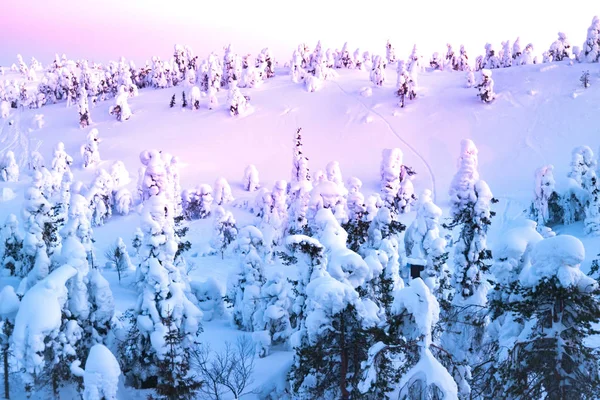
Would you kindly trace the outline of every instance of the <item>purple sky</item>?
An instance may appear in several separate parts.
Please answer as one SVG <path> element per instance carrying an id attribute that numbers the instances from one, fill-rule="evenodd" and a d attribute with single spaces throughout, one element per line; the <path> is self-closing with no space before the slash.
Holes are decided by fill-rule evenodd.
<path id="1" fill-rule="evenodd" d="M 277 59 L 287 60 L 296 46 L 305 40 L 311 48 L 321 38 L 324 47 L 341 48 L 345 40 L 353 51 L 356 47 L 376 53 L 383 53 L 386 40 L 391 38 L 400 58 L 406 57 L 416 42 L 427 60 L 433 51 L 445 52 L 445 42 L 451 42 L 457 50 L 462 42 L 473 57 L 483 52 L 483 46 L 487 40 L 499 51 L 503 39 L 513 41 L 520 35 L 522 46 L 532 41 L 538 54 L 547 49 L 559 30 L 565 32 L 573 44 L 581 46 L 595 11 L 600 13 L 600 9 L 594 1 L 573 0 L 554 8 L 545 2 L 508 0 L 491 3 L 478 0 L 446 1 L 416 1 L 412 4 L 398 1 L 366 2 L 354 0 L 309 0 L 276 2 L 240 0 L 218 1 L 194 0 L 4 0 L 0 14 L 0 65 L 8 66 L 15 62 L 17 53 L 21 53 L 27 62 L 33 56 L 47 64 L 55 53 L 65 53 L 71 58 L 87 58 L 102 62 L 124 56 L 141 63 L 153 55 L 170 56 L 175 43 L 190 45 L 198 55 L 204 56 L 211 51 L 219 51 L 230 42 L 238 52 L 255 54 L 263 47 L 271 47 Z"/>

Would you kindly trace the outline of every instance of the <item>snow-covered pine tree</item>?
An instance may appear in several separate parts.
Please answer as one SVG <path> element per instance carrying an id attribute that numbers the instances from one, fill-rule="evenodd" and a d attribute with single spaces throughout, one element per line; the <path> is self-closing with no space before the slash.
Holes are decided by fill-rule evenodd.
<path id="1" fill-rule="evenodd" d="M 497 373 L 501 386 L 497 388 L 499 394 L 512 398 L 566 398 L 581 399 L 594 398 L 599 395 L 598 354 L 585 344 L 589 337 L 598 333 L 594 326 L 600 319 L 600 304 L 598 300 L 598 282 L 580 271 L 580 265 L 585 259 L 585 249 L 577 238 L 567 235 L 560 235 L 540 241 L 533 249 L 531 267 L 522 274 L 517 284 L 507 289 L 510 299 L 497 306 L 514 314 L 514 319 L 517 323 L 524 324 L 500 360 Z"/>
<path id="2" fill-rule="evenodd" d="M 250 107 L 248 103 L 249 97 L 242 94 L 241 90 L 236 86 L 232 86 L 229 91 L 228 96 L 228 104 L 231 116 L 245 115 L 249 108 Z"/>
<path id="3" fill-rule="evenodd" d="M 97 170 L 97 172 L 93 182 L 86 196 L 92 211 L 92 224 L 95 226 L 102 226 L 106 220 L 112 216 L 112 211 L 114 202 L 113 189 L 113 183 L 112 176 L 104 169 Z"/>
<path id="4" fill-rule="evenodd" d="M 174 93 L 170 101 L 170 105 L 169 103 L 170 108 L 173 108 L 176 103 L 176 96 Z"/>
<path id="5" fill-rule="evenodd" d="M 494 82 L 492 78 L 492 71 L 488 69 L 481 69 L 481 80 L 475 87 L 478 91 L 477 95 L 481 100 L 482 102 L 489 103 L 493 101 L 496 96 L 493 90 L 494 86 Z"/>
<path id="6" fill-rule="evenodd" d="M 266 283 L 263 264 L 264 246 L 263 235 L 255 226 L 249 225 L 240 230 L 237 236 L 236 247 L 240 254 L 240 264 L 238 268 L 229 278 L 227 293 L 227 299 L 233 306 L 232 316 L 234 325 L 239 329 L 252 332 L 265 330 L 261 304 L 261 287 Z"/>
<path id="7" fill-rule="evenodd" d="M 520 37 L 517 37 L 517 38 L 513 44 L 512 49 L 512 57 L 514 61 L 515 65 L 520 65 L 520 60 L 519 60 L 522 54 L 522 52 L 520 42 Z"/>
<path id="8" fill-rule="evenodd" d="M 382 196 L 387 206 L 392 212 L 393 217 L 396 218 L 398 214 L 409 212 L 416 199 L 412 182 L 412 177 L 416 174 L 413 169 L 403 164 L 402 165 L 403 153 L 398 147 L 393 149 L 384 149 L 382 152 L 382 159 L 380 167 L 381 187 Z"/>
<path id="9" fill-rule="evenodd" d="M 106 259 L 113 264 L 112 266 L 117 273 L 119 282 L 120 284 L 122 277 L 125 277 L 128 272 L 135 270 L 135 268 L 132 263 L 129 256 L 126 245 L 121 237 L 119 237 L 113 246 L 107 249 L 105 255 Z"/>
<path id="10" fill-rule="evenodd" d="M 78 106 L 79 120 L 80 128 L 84 128 L 90 125 L 92 122 L 90 114 L 88 99 L 88 95 L 86 89 L 82 86 L 80 90 L 78 102 Z"/>
<path id="11" fill-rule="evenodd" d="M 430 67 L 434 70 L 443 70 L 444 65 L 440 55 L 439 52 L 434 52 L 431 58 L 429 63 Z"/>
<path id="12" fill-rule="evenodd" d="M 456 63 L 455 69 L 461 71 L 469 71 L 472 69 L 469 65 L 468 56 L 463 44 L 460 48 L 460 53 Z"/>
<path id="13" fill-rule="evenodd" d="M 0 165 L 0 175 L 3 181 L 8 182 L 17 182 L 19 179 L 19 166 L 16 162 L 14 154 L 12 151 L 8 150 L 4 155 L 2 162 Z"/>
<path id="14" fill-rule="evenodd" d="M 226 211 L 223 207 L 219 206 L 213 211 L 214 218 L 213 227 L 213 235 L 211 241 L 211 245 L 215 251 L 221 254 L 222 258 L 224 258 L 224 254 L 229 246 L 231 244 L 236 240 L 238 231 L 234 217 L 230 211 Z"/>
<path id="15" fill-rule="evenodd" d="M 271 346 L 280 345 L 287 343 L 292 333 L 290 317 L 293 301 L 290 284 L 289 282 L 280 271 L 275 271 L 266 281 L 261 288 L 260 296 L 262 300 L 260 304 L 261 309 L 259 313 L 263 319 L 265 332 L 268 334 L 267 346 L 263 344 L 259 352 L 259 356 L 264 357 L 268 355 Z"/>
<path id="16" fill-rule="evenodd" d="M 251 192 L 256 191 L 260 187 L 259 182 L 259 174 L 257 169 L 255 165 L 250 164 L 245 168 L 243 180 L 244 190 Z"/>
<path id="17" fill-rule="evenodd" d="M 447 50 L 443 63 L 443 69 L 450 70 L 457 70 L 457 58 L 451 45 L 451 44 L 447 43 Z"/>

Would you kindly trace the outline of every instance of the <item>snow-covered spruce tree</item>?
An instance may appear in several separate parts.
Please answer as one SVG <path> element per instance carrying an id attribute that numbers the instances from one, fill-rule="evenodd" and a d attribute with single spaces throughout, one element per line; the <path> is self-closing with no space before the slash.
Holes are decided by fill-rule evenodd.
<path id="1" fill-rule="evenodd" d="M 306 181 L 310 181 L 310 178 L 308 166 L 308 159 L 303 153 L 303 146 L 301 132 L 302 128 L 298 128 L 295 135 L 294 139 L 294 143 L 292 163 L 291 183 L 293 187 L 294 184 Z"/>
<path id="2" fill-rule="evenodd" d="M 275 271 L 266 281 L 262 287 L 260 293 L 261 301 L 260 305 L 261 309 L 257 314 L 262 316 L 264 324 L 264 331 L 267 337 L 261 341 L 261 347 L 257 350 L 260 357 L 264 357 L 269 354 L 271 346 L 286 344 L 292 333 L 292 329 L 290 319 L 290 314 L 292 309 L 293 299 L 290 282 L 281 272 Z"/>
<path id="3" fill-rule="evenodd" d="M 600 18 L 594 15 L 591 26 L 588 28 L 586 41 L 583 45 L 582 55 L 587 62 L 598 62 L 600 59 Z"/>
<path id="4" fill-rule="evenodd" d="M 469 62 L 467 53 L 463 45 L 462 46 L 461 44 L 459 57 L 458 57 L 456 62 L 455 69 L 459 71 L 470 71 L 471 67 L 469 66 Z"/>
<path id="5" fill-rule="evenodd" d="M 481 69 L 481 79 L 479 83 L 475 87 L 478 91 L 477 95 L 481 100 L 482 102 L 489 103 L 493 101 L 496 96 L 493 90 L 494 85 L 494 81 L 491 77 L 492 75 L 492 71 L 488 69 Z"/>
<path id="6" fill-rule="evenodd" d="M 496 55 L 492 45 L 490 43 L 486 43 L 485 47 L 486 53 L 482 63 L 482 67 L 485 69 L 492 69 L 499 68 L 501 65 L 500 59 Z"/>
<path id="7" fill-rule="evenodd" d="M 594 170 L 597 165 L 593 152 L 589 146 L 578 146 L 573 149 L 572 153 L 572 157 L 570 165 L 571 168 L 568 174 L 569 180 L 567 189 L 562 195 L 562 200 L 561 204 L 563 213 L 562 223 L 566 224 L 570 224 L 576 221 L 583 220 L 585 214 L 584 205 L 587 200 L 587 189 L 585 185 L 584 177 L 589 170 Z"/>
<path id="8" fill-rule="evenodd" d="M 583 178 L 588 171 L 588 170 L 597 168 L 597 162 L 595 159 L 592 149 L 588 146 L 583 145 L 575 147 L 572 151 L 572 155 L 568 177 L 576 181 L 581 186 L 583 182 Z"/>
<path id="9" fill-rule="evenodd" d="M 431 58 L 429 63 L 430 67 L 434 70 L 443 70 L 444 64 L 444 63 L 439 53 L 440 52 L 434 52 Z"/>
<path id="10" fill-rule="evenodd" d="M 19 167 L 16 162 L 15 157 L 13 152 L 9 150 L 4 155 L 2 162 L 0 166 L 0 175 L 3 181 L 8 182 L 17 182 L 19 179 Z"/>
<path id="11" fill-rule="evenodd" d="M 177 236 L 172 204 L 162 192 L 151 196 L 144 204 L 141 220 L 145 240 L 140 250 L 140 265 L 137 271 L 138 297 L 133 319 L 131 330 L 126 341 L 121 348 L 123 360 L 124 372 L 135 386 L 149 388 L 164 384 L 167 379 L 164 375 L 165 371 L 159 371 L 164 364 L 173 348 L 165 342 L 164 337 L 168 334 L 176 333 L 179 338 L 176 347 L 177 354 L 183 354 L 186 358 L 192 347 L 197 343 L 202 313 L 194 304 L 190 298 L 189 285 L 185 271 L 175 265 L 176 256 L 180 249 Z M 187 378 L 178 375 L 170 377 L 177 382 L 169 382 L 175 386 L 186 385 Z M 171 318 L 167 325 L 165 318 Z"/>
<path id="12" fill-rule="evenodd" d="M 416 217 L 412 224 L 408 228 L 404 237 L 406 256 L 410 258 L 425 259 L 431 251 L 432 243 L 434 240 L 440 237 L 440 224 L 439 220 L 442 214 L 442 210 L 433 203 L 431 190 L 425 190 L 422 194 L 420 199 L 417 204 Z"/>
<path id="13" fill-rule="evenodd" d="M 313 273 L 306 288 L 305 301 L 302 308 L 305 319 L 293 339 L 295 350 L 294 362 L 289 375 L 294 396 L 301 399 L 330 398 L 347 399 L 354 398 L 357 393 L 360 380 L 361 363 L 367 359 L 368 338 L 366 330 L 377 324 L 379 320 L 373 309 L 365 305 L 358 293 L 350 284 L 341 282 L 331 277 L 323 268 L 317 273 Z M 294 236 L 288 238 L 293 240 Z"/>
<path id="14" fill-rule="evenodd" d="M 53 395 L 57 398 L 59 389 L 69 378 L 71 373 L 69 368 L 72 362 L 76 360 L 75 351 L 75 346 L 80 336 L 80 329 L 75 321 L 69 321 L 63 320 L 63 312 L 68 300 L 66 282 L 78 273 L 76 269 L 68 265 L 64 265 L 55 270 L 25 293 L 16 316 L 13 334 L 12 347 L 17 365 L 21 372 L 20 377 L 25 387 L 25 392 L 28 397 L 39 390 L 38 386 L 48 384 L 52 386 Z"/>
<path id="15" fill-rule="evenodd" d="M 219 206 L 213 211 L 214 220 L 213 225 L 213 235 L 211 240 L 211 244 L 215 252 L 220 253 L 223 259 L 225 253 L 229 246 L 231 244 L 236 240 L 238 231 L 234 217 L 230 211 L 226 211 L 223 207 Z"/>
<path id="16" fill-rule="evenodd" d="M 382 159 L 380 167 L 381 187 L 382 197 L 388 207 L 392 212 L 393 217 L 396 218 L 398 214 L 409 212 L 416 199 L 412 182 L 413 177 L 416 173 L 413 169 L 403 164 L 402 163 L 403 156 L 402 151 L 398 148 L 392 149 L 384 149 L 382 152 Z"/>
<path id="17" fill-rule="evenodd" d="M 80 89 L 78 104 L 79 122 L 80 128 L 84 128 L 88 126 L 92 123 L 89 107 L 88 99 L 88 95 L 86 89 L 82 86 Z"/>
<path id="18" fill-rule="evenodd" d="M 497 389 L 498 393 L 509 398 L 590 399 L 599 396 L 598 354 L 585 344 L 589 337 L 598 333 L 594 326 L 600 319 L 600 305 L 597 299 L 598 283 L 580 270 L 580 265 L 585 259 L 585 249 L 577 238 L 567 235 L 561 235 L 540 241 L 533 249 L 531 267 L 522 274 L 517 284 L 507 289 L 510 300 L 496 306 L 514 313 L 514 320 L 523 327 L 504 352 L 504 357 L 499 360 L 498 379 L 501 384 Z"/>
<path id="19" fill-rule="evenodd" d="M 232 86 L 228 94 L 228 104 L 231 117 L 232 116 L 245 115 L 250 108 L 249 101 L 250 100 L 249 96 L 244 96 L 237 86 Z"/>
<path id="20" fill-rule="evenodd" d="M 220 177 L 215 181 L 213 194 L 214 202 L 218 205 L 222 205 L 230 203 L 234 201 L 234 197 L 233 197 L 230 185 L 224 177 Z"/>
<path id="21" fill-rule="evenodd" d="M 121 372 L 119 364 L 117 360 L 110 350 L 105 346 L 101 344 L 96 344 L 90 348 L 85 365 L 85 371 L 83 371 L 83 379 L 84 383 L 83 400 L 96 400 L 101 399 L 112 400 L 117 398 L 117 394 L 119 379 Z"/>
<path id="22" fill-rule="evenodd" d="M 351 189 L 348 195 L 346 204 L 348 209 L 348 222 L 342 224 L 343 229 L 348 233 L 347 244 L 348 248 L 356 252 L 358 252 L 362 246 L 368 239 L 368 230 L 370 225 L 367 214 L 367 208 L 365 202 L 364 196 L 360 191 L 359 193 L 360 186 Z M 349 182 L 349 186 L 353 179 L 359 181 L 358 178 L 350 178 Z"/>
<path id="23" fill-rule="evenodd" d="M 156 196 L 160 194 L 164 194 L 166 199 L 170 202 L 172 202 L 172 188 L 168 178 L 167 167 L 162 152 L 155 150 L 144 151 L 140 153 L 140 162 L 145 166 L 141 183 L 142 201 L 144 201 L 152 196 Z"/>
<path id="24" fill-rule="evenodd" d="M 132 113 L 130 108 L 128 102 L 129 93 L 126 91 L 125 86 L 120 86 L 118 94 L 115 101 L 115 105 L 110 107 L 108 114 L 115 115 L 118 121 L 126 121 L 131 117 Z"/>
<path id="25" fill-rule="evenodd" d="M 405 64 L 403 60 L 399 60 L 397 68 L 397 90 L 396 94 L 400 97 L 400 107 L 404 108 L 406 96 L 410 100 L 416 99 L 416 94 L 415 87 L 414 83 L 411 77 L 408 73 L 405 67 Z"/>
<path id="26" fill-rule="evenodd" d="M 443 69 L 450 70 L 457 70 L 457 58 L 451 45 L 451 44 L 447 43 L 447 51 L 445 55 L 445 57 L 443 61 Z"/>
<path id="27" fill-rule="evenodd" d="M 370 74 L 370 79 L 372 83 L 376 86 L 383 86 L 385 79 L 385 64 L 383 58 L 380 56 L 376 56 Z"/>
<path id="28" fill-rule="evenodd" d="M 243 180 L 244 190 L 251 192 L 256 191 L 260 187 L 259 180 L 259 174 L 257 169 L 255 165 L 250 164 L 245 168 L 244 173 Z"/>
<path id="29" fill-rule="evenodd" d="M 95 128 L 88 133 L 87 138 L 86 144 L 81 147 L 81 154 L 83 161 L 83 167 L 86 168 L 98 164 L 100 161 L 100 155 L 98 145 L 100 141 L 98 137 L 98 130 Z"/>
<path id="30" fill-rule="evenodd" d="M 498 241 L 491 270 L 493 277 L 493 289 L 488 294 L 489 313 L 490 319 L 481 348 L 482 359 L 480 363 L 473 366 L 472 377 L 473 396 L 484 398 L 502 397 L 503 383 L 497 372 L 518 337 L 523 330 L 525 321 L 518 321 L 515 315 L 505 305 L 511 302 L 512 290 L 518 283 L 521 273 L 530 269 L 531 263 L 531 253 L 535 245 L 543 239 L 537 231 L 535 222 L 530 220 L 523 220 L 516 223 L 514 227 L 507 230 Z"/>
<path id="31" fill-rule="evenodd" d="M 565 33 L 559 32 L 558 34 L 558 38 L 550 47 L 549 51 L 549 55 L 552 61 L 561 61 L 564 59 L 570 59 L 570 54 L 569 50 L 571 46 L 567 38 Z"/>
<path id="32" fill-rule="evenodd" d="M 388 324 L 386 335 L 370 347 L 360 386 L 361 392 L 377 398 L 382 398 L 399 389 L 399 399 L 458 399 L 457 385 L 450 374 L 432 352 L 434 326 L 439 320 L 440 309 L 436 299 L 421 279 L 414 279 L 408 287 L 395 292 L 391 320 Z"/>
<path id="33" fill-rule="evenodd" d="M 584 222 L 586 234 L 597 236 L 600 235 L 600 184 L 596 175 L 596 173 L 593 169 L 589 169 L 583 178 L 583 185 L 588 194 L 587 200 L 584 204 L 585 217 Z"/>
<path id="34" fill-rule="evenodd" d="M 504 68 L 511 67 L 512 65 L 513 59 L 511 51 L 510 43 L 508 40 L 501 43 L 503 48 L 500 63 L 501 61 L 501 66 Z"/>
<path id="35" fill-rule="evenodd" d="M 51 206 L 42 194 L 39 187 L 33 186 L 26 190 L 22 213 L 25 233 L 23 242 L 21 262 L 21 267 L 17 274 L 21 277 L 25 277 L 31 274 L 27 279 L 26 287 L 20 292 L 22 293 L 38 281 L 46 277 L 49 271 L 51 259 L 54 254 L 60 247 L 61 239 L 58 233 L 59 226 L 62 220 L 57 214 L 57 209 Z M 36 171 L 34 174 L 34 184 L 35 182 L 35 176 L 40 177 L 40 173 Z"/>
<path id="36" fill-rule="evenodd" d="M 112 216 L 112 211 L 114 202 L 113 189 L 113 181 L 111 175 L 104 169 L 98 170 L 93 182 L 86 196 L 92 212 L 92 219 L 91 221 L 94 226 L 102 226 L 106 220 Z"/>
<path id="37" fill-rule="evenodd" d="M 456 291 L 452 308 L 453 322 L 448 322 L 448 329 L 442 338 L 445 346 L 459 365 L 454 375 L 462 395 L 468 395 L 470 388 L 466 380 L 470 375 L 470 367 L 478 358 L 477 350 L 483 334 L 483 316 L 481 312 L 486 303 L 486 298 L 489 287 L 485 277 L 492 256 L 486 242 L 488 228 L 491 224 L 491 219 L 496 213 L 490 210 L 491 204 L 496 202 L 486 182 L 480 179 L 477 169 L 478 163 L 478 150 L 471 140 L 463 139 L 461 143 L 461 153 L 458 160 L 458 170 L 452 181 L 449 193 L 451 204 L 451 221 L 443 227 L 450 229 L 458 228 L 459 232 L 454 252 L 454 270 L 453 285 Z"/>
<path id="38" fill-rule="evenodd" d="M 293 234 L 308 234 L 309 228 L 307 224 L 307 215 L 311 194 L 312 186 L 308 180 L 294 183 L 290 188 L 288 216 L 287 229 L 286 233 Z"/>
<path id="39" fill-rule="evenodd" d="M 19 231 L 17 218 L 14 214 L 10 214 L 7 218 L 5 223 L 1 231 L 2 246 L 0 246 L 2 253 L 2 255 L 0 267 L 8 271 L 10 275 L 16 275 L 17 271 L 21 271 L 21 265 L 23 253 L 22 251 L 23 247 L 23 238 Z"/>
<path id="40" fill-rule="evenodd" d="M 560 196 L 555 189 L 555 180 L 553 174 L 553 165 L 547 165 L 536 170 L 535 178 L 534 199 L 530 207 L 530 217 L 537 222 L 538 231 L 543 232 L 548 228 L 562 221 L 563 215 Z"/>
<path id="41" fill-rule="evenodd" d="M 0 357 L 2 360 L 2 372 L 4 384 L 4 395 L 5 399 L 10 399 L 10 360 L 11 356 L 10 345 L 14 328 L 16 314 L 20 304 L 20 300 L 11 285 L 5 285 L 0 292 Z"/>
<path id="42" fill-rule="evenodd" d="M 264 245 L 262 233 L 254 226 L 250 225 L 240 230 L 237 236 L 236 246 L 240 254 L 240 264 L 238 268 L 228 279 L 227 299 L 233 306 L 232 316 L 234 325 L 239 329 L 252 332 L 265 330 L 261 306 L 261 288 L 266 282 L 263 265 Z"/>
<path id="43" fill-rule="evenodd" d="M 388 63 L 390 64 L 396 62 L 395 50 L 390 41 L 391 40 L 388 40 L 386 46 L 386 58 Z"/>
<path id="44" fill-rule="evenodd" d="M 207 218 L 211 214 L 213 199 L 213 194 L 212 187 L 207 184 L 200 184 L 196 189 L 184 190 L 182 193 L 182 204 L 183 216 L 188 220 Z"/>

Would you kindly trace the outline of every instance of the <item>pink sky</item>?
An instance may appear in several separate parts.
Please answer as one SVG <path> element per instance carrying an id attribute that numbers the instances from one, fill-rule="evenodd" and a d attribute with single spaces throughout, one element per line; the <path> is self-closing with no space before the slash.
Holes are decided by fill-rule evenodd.
<path id="1" fill-rule="evenodd" d="M 386 40 L 390 37 L 400 58 L 406 57 L 415 42 L 427 60 L 433 51 L 443 52 L 448 41 L 457 49 L 462 42 L 473 57 L 482 53 L 485 42 L 491 42 L 498 51 L 503 40 L 513 41 L 520 35 L 522 45 L 532 42 L 539 53 L 548 48 L 559 30 L 565 32 L 573 44 L 581 46 L 593 15 L 600 12 L 597 2 L 576 0 L 552 8 L 547 2 L 527 0 L 513 0 L 489 2 L 479 0 L 451 1 L 418 1 L 407 3 L 398 1 L 306 0 L 291 2 L 234 0 L 224 1 L 188 0 L 4 0 L 0 17 L 0 65 L 9 65 L 16 61 L 16 54 L 21 53 L 28 62 L 32 55 L 47 64 L 55 53 L 64 53 L 73 58 L 87 58 L 103 62 L 123 55 L 140 63 L 155 54 L 164 57 L 172 54 L 173 43 L 189 44 L 197 54 L 204 55 L 213 50 L 220 51 L 225 44 L 232 43 L 239 53 L 255 53 L 263 47 L 271 47 L 278 59 L 288 59 L 296 45 L 305 40 L 311 47 L 321 38 L 324 47 L 341 48 L 345 40 L 353 51 L 356 47 L 376 53 L 383 53 Z"/>

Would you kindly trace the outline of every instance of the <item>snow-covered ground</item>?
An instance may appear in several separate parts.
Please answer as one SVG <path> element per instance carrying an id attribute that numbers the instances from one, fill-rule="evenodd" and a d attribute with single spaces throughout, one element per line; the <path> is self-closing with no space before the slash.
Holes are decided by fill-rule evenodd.
<path id="1" fill-rule="evenodd" d="M 199 111 L 168 106 L 173 93 L 180 102 L 182 87 L 140 90 L 140 95 L 129 100 L 133 115 L 127 122 L 119 122 L 107 112 L 113 100 L 101 102 L 91 110 L 92 126 L 79 129 L 77 107 L 66 108 L 64 102 L 34 110 L 13 111 L 9 118 L 0 121 L 0 154 L 11 149 L 22 163 L 31 151 L 38 150 L 49 164 L 54 147 L 60 140 L 75 161 L 73 172 L 76 179 L 90 184 L 97 168 L 110 168 L 114 161 L 123 161 L 132 178 L 129 189 L 135 192 L 140 151 L 156 149 L 178 156 L 180 160 L 182 188 L 191 188 L 224 177 L 231 185 L 236 202 L 226 207 L 233 212 L 240 227 L 255 220 L 243 206 L 245 201 L 253 202 L 255 194 L 243 191 L 242 180 L 245 167 L 253 163 L 259 171 L 261 186 L 271 188 L 277 179 L 290 179 L 293 138 L 297 128 L 302 127 L 304 149 L 312 173 L 325 167 L 331 161 L 338 161 L 345 180 L 353 176 L 362 179 L 364 195 L 380 191 L 379 167 L 383 149 L 399 147 L 404 154 L 404 163 L 413 167 L 418 174 L 414 181 L 417 194 L 426 189 L 432 190 L 434 200 L 448 217 L 448 191 L 463 137 L 473 140 L 479 149 L 479 172 L 499 201 L 489 237 L 491 248 L 505 229 L 528 208 L 533 197 L 534 172 L 540 165 L 553 164 L 558 182 L 567 176 L 572 147 L 588 144 L 594 150 L 600 147 L 598 120 L 600 109 L 600 64 L 572 65 L 562 62 L 494 70 L 495 91 L 499 97 L 491 104 L 482 104 L 476 96 L 476 91 L 465 87 L 465 73 L 440 71 L 422 73 L 419 77 L 418 98 L 400 109 L 395 95 L 396 67 L 388 66 L 384 87 L 373 87 L 371 96 L 360 95 L 364 88 L 372 86 L 367 72 L 339 70 L 339 77 L 325 82 L 319 91 L 309 94 L 302 84 L 293 83 L 286 69 L 277 69 L 277 76 L 256 89 L 241 89 L 250 97 L 254 112 L 242 117 L 231 117 L 226 102 L 227 91 L 218 93 L 220 107 L 210 111 L 203 102 Z M 228 275 L 238 262 L 237 257 L 204 256 L 213 230 L 210 219 L 191 222 L 188 237 L 192 244 L 188 257 L 194 268 L 191 274 L 192 281 L 203 281 L 212 276 L 225 288 Z M 125 217 L 114 215 L 104 226 L 93 228 L 98 261 L 104 266 L 104 250 L 121 236 L 130 248 L 134 230 L 139 226 L 139 215 L 134 212 Z M 276 381 L 291 360 L 292 352 L 279 349 L 267 357 L 256 361 L 255 387 Z M 11 213 L 20 215 L 25 189 L 32 179 L 24 173 L 18 183 L 0 182 L 0 223 Z M 218 350 L 241 333 L 225 318 L 203 323 L 202 340 Z M 118 312 L 134 307 L 136 296 L 131 274 L 119 284 L 115 271 L 106 270 L 102 273 L 109 280 Z M 80 150 L 91 127 L 99 131 L 101 163 L 96 169 L 82 170 Z M 585 272 L 600 249 L 600 238 L 585 236 L 582 223 L 556 228 L 556 232 L 579 236 L 586 248 Z M 585 90 L 578 81 L 583 69 L 591 71 L 591 87 Z M 17 279 L 0 277 L 0 291 L 4 285 L 17 285 Z M 128 399 L 144 395 L 121 390 L 119 398 Z M 36 114 L 43 114 L 44 126 L 40 129 L 34 124 Z M 268 266 L 267 273 L 287 267 L 277 264 Z M 411 213 L 403 216 L 404 223 L 410 223 L 415 216 Z M 4 79 L 15 78 L 8 72 Z"/>

